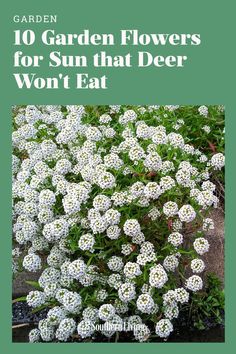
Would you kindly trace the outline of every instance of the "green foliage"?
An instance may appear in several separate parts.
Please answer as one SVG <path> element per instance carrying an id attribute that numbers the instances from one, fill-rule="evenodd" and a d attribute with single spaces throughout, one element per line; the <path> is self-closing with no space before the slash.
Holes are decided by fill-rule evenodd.
<path id="1" fill-rule="evenodd" d="M 224 292 L 221 281 L 217 276 L 210 272 L 207 276 L 206 285 L 204 291 L 193 293 L 188 304 L 181 310 L 188 315 L 188 321 L 190 325 L 195 327 L 201 330 L 208 328 L 212 324 L 223 324 L 224 318 L 224 307 L 225 301 Z"/>
<path id="2" fill-rule="evenodd" d="M 43 289 L 39 286 L 38 282 L 34 281 L 25 281 L 25 283 L 35 288 L 36 289 L 41 291 Z"/>

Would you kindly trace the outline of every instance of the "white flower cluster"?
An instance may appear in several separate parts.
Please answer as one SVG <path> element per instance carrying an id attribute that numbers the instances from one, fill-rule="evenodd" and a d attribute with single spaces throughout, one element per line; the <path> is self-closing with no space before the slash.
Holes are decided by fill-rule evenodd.
<path id="1" fill-rule="evenodd" d="M 14 109 L 13 156 L 12 160 L 13 184 L 13 239 L 17 247 L 13 253 L 14 259 L 21 256 L 21 249 L 28 254 L 23 253 L 23 267 L 30 272 L 42 271 L 38 281 L 39 288 L 27 294 L 27 302 L 30 307 L 48 306 L 47 317 L 39 322 L 38 329 L 33 329 L 29 335 L 30 342 L 49 341 L 69 341 L 76 332 L 82 339 L 96 335 L 95 325 L 106 325 L 101 332 L 108 338 L 116 332 L 115 326 L 127 324 L 134 326 L 133 337 L 140 342 L 146 341 L 154 332 L 161 338 L 167 338 L 173 330 L 172 319 L 178 318 L 180 306 L 189 300 L 189 292 L 202 290 L 203 282 L 199 274 L 205 270 L 205 264 L 199 257 L 209 250 L 209 242 L 203 232 L 214 229 L 214 222 L 205 215 L 211 206 L 217 206 L 218 199 L 215 194 L 215 186 L 210 180 L 212 172 L 224 168 L 224 154 L 215 154 L 209 159 L 180 134 L 180 128 L 185 124 L 183 119 L 177 119 L 172 130 L 159 123 L 161 114 L 164 118 L 174 115 L 180 106 L 163 106 L 128 107 L 116 105 L 104 106 L 91 113 L 91 109 L 80 105 L 56 106 L 30 106 Z M 186 280 L 183 288 L 173 285 L 176 272 L 185 259 L 186 252 L 192 257 L 190 266 L 192 273 Z M 185 242 L 185 229 L 200 223 L 201 234 L 192 242 Z M 201 106 L 198 110 L 200 115 L 208 117 L 207 107 Z M 152 328 L 150 323 L 162 317 Z M 204 208 L 204 218 L 200 214 Z"/>

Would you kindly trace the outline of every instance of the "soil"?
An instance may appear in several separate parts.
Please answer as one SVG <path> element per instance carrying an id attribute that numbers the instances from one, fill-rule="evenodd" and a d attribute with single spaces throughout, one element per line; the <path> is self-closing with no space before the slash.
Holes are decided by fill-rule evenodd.
<path id="1" fill-rule="evenodd" d="M 12 323 L 15 325 L 28 323 L 32 324 L 33 323 L 38 323 L 41 319 L 45 318 L 48 311 L 45 309 L 36 313 L 32 313 L 32 308 L 29 307 L 26 302 L 17 302 L 12 305 Z"/>
<path id="2" fill-rule="evenodd" d="M 207 272 L 214 273 L 221 279 L 222 283 L 224 283 L 224 213 L 222 209 L 216 209 L 211 212 L 210 216 L 214 221 L 215 229 L 207 232 L 208 240 L 210 244 L 210 248 L 208 253 L 202 257 L 205 262 L 206 266 Z"/>

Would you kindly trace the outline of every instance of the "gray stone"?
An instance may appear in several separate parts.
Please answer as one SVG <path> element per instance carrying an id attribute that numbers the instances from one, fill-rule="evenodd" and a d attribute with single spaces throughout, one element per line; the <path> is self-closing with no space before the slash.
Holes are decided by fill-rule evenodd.
<path id="1" fill-rule="evenodd" d="M 34 273 L 24 272 L 20 272 L 13 281 L 12 288 L 13 299 L 14 299 L 21 296 L 27 295 L 29 291 L 34 290 L 36 289 L 26 283 L 27 280 L 34 281 L 38 281 L 38 279 L 41 273 L 39 272 Z"/>

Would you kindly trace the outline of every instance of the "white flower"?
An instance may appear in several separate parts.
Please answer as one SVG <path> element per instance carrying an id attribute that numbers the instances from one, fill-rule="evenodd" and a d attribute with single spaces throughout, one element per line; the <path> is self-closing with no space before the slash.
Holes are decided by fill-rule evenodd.
<path id="1" fill-rule="evenodd" d="M 109 139 L 113 138 L 116 134 L 116 131 L 112 128 L 107 128 L 103 131 L 105 132 L 103 133 L 105 137 Z"/>
<path id="2" fill-rule="evenodd" d="M 55 306 L 49 310 L 47 314 L 47 318 L 49 321 L 51 325 L 59 325 L 62 320 L 66 317 L 66 314 L 64 309 L 58 306 Z"/>
<path id="3" fill-rule="evenodd" d="M 114 306 L 113 306 L 110 304 L 103 304 L 105 305 L 101 305 L 98 312 L 98 316 L 101 320 L 106 321 L 112 318 L 115 314 L 115 310 Z"/>
<path id="4" fill-rule="evenodd" d="M 167 161 L 169 160 L 165 161 L 162 163 L 161 170 L 162 174 L 166 174 L 170 172 L 175 170 L 174 163 L 171 161 Z"/>
<path id="5" fill-rule="evenodd" d="M 166 256 L 163 262 L 163 264 L 164 268 L 168 271 L 172 271 L 173 272 L 178 267 L 179 263 L 178 258 L 173 255 L 168 255 L 170 256 Z"/>
<path id="6" fill-rule="evenodd" d="M 148 241 L 147 241 L 143 243 L 140 248 L 140 253 L 146 254 L 147 256 L 154 252 L 155 251 L 155 247 L 154 247 L 153 243 L 152 243 Z"/>
<path id="7" fill-rule="evenodd" d="M 198 254 L 202 255 L 207 252 L 208 252 L 209 248 L 209 244 L 207 240 L 205 239 L 206 238 L 200 237 L 196 239 L 193 244 L 195 250 Z"/>
<path id="8" fill-rule="evenodd" d="M 197 194 L 196 198 L 195 198 L 199 205 L 203 207 L 205 209 L 213 204 L 215 199 L 215 196 L 214 196 L 212 191 L 210 190 L 204 190 Z"/>
<path id="9" fill-rule="evenodd" d="M 223 154 L 221 153 L 216 153 L 218 154 L 214 154 L 211 159 L 210 162 L 212 166 L 215 170 L 219 170 L 223 168 L 225 164 L 225 158 Z"/>
<path id="10" fill-rule="evenodd" d="M 200 273 L 204 271 L 205 267 L 204 261 L 200 259 L 193 259 L 191 262 L 191 268 L 194 274 L 195 273 Z"/>
<path id="11" fill-rule="evenodd" d="M 177 298 L 176 300 L 176 295 L 174 290 L 168 290 L 167 292 L 163 294 L 162 299 L 163 297 L 163 306 L 168 306 L 176 304 Z"/>
<path id="12" fill-rule="evenodd" d="M 106 290 L 104 289 L 100 289 L 102 290 L 96 291 L 96 300 L 99 302 L 104 302 L 104 301 L 108 296 L 108 294 Z"/>
<path id="13" fill-rule="evenodd" d="M 109 209 L 105 212 L 104 217 L 106 220 L 108 225 L 114 225 L 119 224 L 121 215 L 121 213 L 117 210 L 110 208 L 112 209 Z"/>
<path id="14" fill-rule="evenodd" d="M 88 127 L 85 134 L 86 134 L 87 139 L 93 141 L 98 141 L 102 139 L 102 135 L 98 128 L 96 127 L 91 127 L 93 126 L 89 127 Z"/>
<path id="15" fill-rule="evenodd" d="M 151 333 L 151 332 L 147 325 L 143 324 L 140 324 L 135 327 L 133 332 L 135 339 L 139 341 L 139 342 L 143 342 L 147 341 Z"/>
<path id="16" fill-rule="evenodd" d="M 57 330 L 56 331 L 55 335 L 58 340 L 63 341 L 67 341 L 68 339 L 73 333 L 75 331 L 76 325 L 75 321 L 71 318 L 66 318 L 61 321 Z"/>
<path id="17" fill-rule="evenodd" d="M 202 279 L 198 276 L 196 275 L 192 275 L 194 276 L 189 277 L 186 282 L 186 285 L 187 289 L 192 290 L 194 292 L 201 290 L 203 287 L 203 283 Z"/>
<path id="18" fill-rule="evenodd" d="M 132 242 L 136 244 L 141 244 L 145 241 L 145 237 L 143 233 L 141 232 L 139 233 L 138 233 L 132 237 Z"/>
<path id="19" fill-rule="evenodd" d="M 31 307 L 35 308 L 40 306 L 45 303 L 45 294 L 43 292 L 39 291 L 35 290 L 37 291 L 30 291 L 26 298 L 27 304 Z"/>
<path id="20" fill-rule="evenodd" d="M 168 140 L 169 144 L 176 148 L 183 148 L 184 146 L 184 141 L 183 137 L 179 134 L 175 133 L 171 133 L 169 134 L 168 135 Z"/>
<path id="21" fill-rule="evenodd" d="M 133 198 L 137 198 L 142 196 L 144 191 L 144 184 L 141 182 L 135 182 L 135 183 L 131 185 L 130 190 L 130 192 Z"/>
<path id="22" fill-rule="evenodd" d="M 77 259 L 79 260 L 76 260 L 71 263 L 70 264 L 68 268 L 68 273 L 75 279 L 79 279 L 85 274 L 86 270 L 86 266 L 83 260 L 81 259 Z"/>
<path id="23" fill-rule="evenodd" d="M 168 281 L 168 277 L 163 267 L 159 264 L 157 265 L 152 267 L 150 271 L 149 278 L 149 284 L 154 287 L 158 288 L 162 288 L 167 281 Z"/>
<path id="24" fill-rule="evenodd" d="M 111 274 L 108 278 L 107 283 L 108 283 L 110 287 L 112 287 L 116 289 L 118 289 L 122 283 L 121 279 L 121 275 L 116 273 Z"/>
<path id="25" fill-rule="evenodd" d="M 63 305 L 66 310 L 72 313 L 77 313 L 81 306 L 82 300 L 80 295 L 76 292 L 69 291 L 65 293 L 62 299 L 62 303 Z"/>
<path id="26" fill-rule="evenodd" d="M 112 121 L 112 119 L 110 115 L 108 114 L 102 114 L 99 118 L 99 122 L 103 124 L 106 124 Z"/>
<path id="27" fill-rule="evenodd" d="M 97 178 L 97 184 L 98 184 L 100 188 L 105 189 L 109 189 L 114 187 L 116 183 L 115 181 L 115 177 L 109 172 L 103 172 L 105 173 L 101 173 Z"/>
<path id="28" fill-rule="evenodd" d="M 153 199 L 155 199 L 153 200 L 158 199 L 159 195 L 160 197 L 161 191 L 160 186 L 155 182 L 150 182 L 145 186 L 144 191 L 144 195 L 148 198 Z"/>
<path id="29" fill-rule="evenodd" d="M 92 320 L 90 321 L 96 322 L 98 318 L 98 309 L 97 309 L 94 307 L 88 307 L 84 309 L 82 313 L 83 317 L 83 319 L 88 320 Z"/>
<path id="30" fill-rule="evenodd" d="M 190 222 L 194 220 L 196 216 L 196 213 L 194 209 L 191 205 L 185 205 L 180 208 L 178 213 L 179 217 L 182 222 Z"/>
<path id="31" fill-rule="evenodd" d="M 199 114 L 205 117 L 209 116 L 208 115 L 208 108 L 204 105 L 203 105 L 199 107 L 198 110 Z"/>
<path id="32" fill-rule="evenodd" d="M 150 135 L 151 131 L 149 126 L 144 123 L 140 123 L 140 125 L 139 123 L 136 130 L 136 134 L 138 138 L 145 139 L 145 140 L 150 138 Z"/>
<path id="33" fill-rule="evenodd" d="M 111 153 L 109 154 L 104 156 L 104 163 L 107 168 L 115 169 L 116 170 L 120 169 L 123 165 L 124 163 L 117 154 L 113 153 Z"/>
<path id="34" fill-rule="evenodd" d="M 55 194 L 51 191 L 49 189 L 45 189 L 41 191 L 39 195 L 39 201 L 40 205 L 44 205 L 42 206 L 48 207 L 52 206 L 55 202 L 56 201 Z"/>
<path id="35" fill-rule="evenodd" d="M 203 132 L 204 130 L 208 135 L 211 131 L 211 129 L 208 125 L 204 125 L 202 128 Z"/>
<path id="36" fill-rule="evenodd" d="M 128 122 L 132 122 L 136 120 L 137 116 L 137 114 L 132 110 L 127 110 L 124 114 L 121 120 L 120 118 L 119 121 L 122 124 L 127 124 Z"/>
<path id="37" fill-rule="evenodd" d="M 161 215 L 159 210 L 155 207 L 154 207 L 149 211 L 148 216 L 152 219 L 150 220 L 154 221 Z"/>
<path id="38" fill-rule="evenodd" d="M 138 161 L 142 159 L 143 157 L 144 159 L 145 154 L 144 150 L 139 145 L 135 145 L 135 146 L 130 148 L 128 155 L 129 155 L 130 160 L 134 161 Z"/>
<path id="39" fill-rule="evenodd" d="M 183 242 L 183 235 L 178 232 L 175 232 L 171 233 L 168 237 L 168 242 L 172 244 L 172 245 L 176 247 L 180 246 Z"/>
<path id="40" fill-rule="evenodd" d="M 165 318 L 169 319 L 170 320 L 175 319 L 173 318 L 178 318 L 179 314 L 179 309 L 177 304 L 175 303 L 173 303 L 173 304 L 165 306 L 164 309 L 164 314 Z"/>
<path id="41" fill-rule="evenodd" d="M 62 219 L 57 219 L 54 221 L 45 225 L 43 229 L 43 234 L 46 239 L 50 242 L 52 242 L 58 240 L 67 236 L 68 232 L 68 224 L 65 220 L 61 218 Z"/>
<path id="42" fill-rule="evenodd" d="M 123 283 L 120 287 L 118 291 L 118 293 L 120 300 L 124 302 L 128 302 L 134 299 L 136 295 L 135 287 L 134 284 L 130 283 Z"/>
<path id="43" fill-rule="evenodd" d="M 166 105 L 165 104 L 164 109 L 170 112 L 172 112 L 179 108 L 181 106 L 177 105 Z"/>
<path id="44" fill-rule="evenodd" d="M 39 323 L 38 327 L 40 331 L 40 336 L 42 340 L 48 342 L 53 340 L 54 336 L 54 330 L 53 325 L 52 327 L 47 319 L 42 319 L 44 320 L 40 320 Z"/>
<path id="45" fill-rule="evenodd" d="M 175 202 L 169 201 L 170 202 L 166 202 L 163 206 L 163 213 L 168 217 L 172 217 L 176 214 L 178 213 L 178 206 Z"/>
<path id="46" fill-rule="evenodd" d="M 81 236 L 78 242 L 78 246 L 81 250 L 86 251 L 84 250 L 88 250 L 92 252 L 93 251 L 93 247 L 95 243 L 95 240 L 92 234 L 85 234 Z"/>
<path id="47" fill-rule="evenodd" d="M 140 275 L 142 273 L 140 269 L 140 267 L 137 263 L 131 262 L 127 262 L 124 267 L 123 271 L 126 277 L 131 279 L 135 278 L 135 277 Z"/>
<path id="48" fill-rule="evenodd" d="M 112 113 L 118 113 L 120 109 L 121 106 L 119 105 L 109 105 L 111 112 Z"/>
<path id="49" fill-rule="evenodd" d="M 44 208 L 40 210 L 37 217 L 38 217 L 39 222 L 44 224 L 49 223 L 53 220 L 53 214 L 52 210 L 47 208 Z"/>
<path id="50" fill-rule="evenodd" d="M 52 267 L 49 267 L 44 270 L 39 278 L 38 282 L 40 287 L 45 288 L 45 287 L 47 284 L 56 283 L 59 281 L 60 276 L 60 272 L 59 270 Z"/>
<path id="51" fill-rule="evenodd" d="M 175 219 L 172 224 L 172 227 L 173 231 L 177 232 L 181 230 L 182 230 L 183 226 L 182 222 L 178 219 Z"/>
<path id="52" fill-rule="evenodd" d="M 83 338 L 91 337 L 94 332 L 94 325 L 92 321 L 88 319 L 87 320 L 83 320 L 78 323 L 77 328 L 77 332 L 80 337 Z"/>
<path id="53" fill-rule="evenodd" d="M 107 219 L 106 221 L 105 217 L 98 217 L 93 219 L 92 219 L 90 223 L 90 226 L 94 234 L 101 233 L 102 233 L 106 230 L 108 225 L 107 224 Z"/>
<path id="54" fill-rule="evenodd" d="M 161 158 L 158 153 L 154 152 L 150 152 L 146 157 L 143 163 L 145 167 L 146 167 L 151 171 L 156 171 L 160 170 L 162 166 L 162 162 Z"/>
<path id="55" fill-rule="evenodd" d="M 185 303 L 189 301 L 189 293 L 183 288 L 176 288 L 174 291 L 176 301 L 181 303 L 181 304 Z"/>
<path id="56" fill-rule="evenodd" d="M 162 190 L 162 191 L 166 191 L 172 189 L 176 184 L 174 180 L 174 179 L 169 176 L 165 176 L 160 179 L 160 186 Z"/>
<path id="57" fill-rule="evenodd" d="M 104 195 L 100 194 L 96 196 L 93 201 L 93 206 L 95 210 L 99 211 L 103 211 L 103 212 L 110 208 L 111 204 L 111 202 L 110 198 Z"/>
<path id="58" fill-rule="evenodd" d="M 109 226 L 106 231 L 107 236 L 111 239 L 118 239 L 120 235 L 121 231 L 121 229 L 116 225 L 111 225 L 113 226 Z"/>
<path id="59" fill-rule="evenodd" d="M 44 286 L 44 294 L 48 297 L 53 297 L 55 296 L 58 289 L 58 283 L 56 282 L 51 282 L 53 283 L 49 283 Z M 60 280 L 61 282 L 61 279 Z"/>
<path id="60" fill-rule="evenodd" d="M 157 322 L 155 330 L 156 333 L 159 337 L 164 338 L 168 337 L 173 330 L 173 326 L 169 319 L 162 319 L 158 322 Z"/>
<path id="61" fill-rule="evenodd" d="M 64 174 L 68 174 L 66 173 L 70 172 L 72 166 L 71 162 L 66 159 L 60 159 L 56 164 L 55 169 L 57 173 Z"/>
<path id="62" fill-rule="evenodd" d="M 132 253 L 134 248 L 132 244 L 128 243 L 124 244 L 122 244 L 121 249 L 121 253 L 125 255 L 128 255 Z"/>
<path id="63" fill-rule="evenodd" d="M 153 309 L 155 305 L 153 298 L 148 294 L 141 294 L 138 298 L 136 303 L 137 305 L 138 310 L 142 312 L 142 313 L 146 313 L 148 314 L 152 313 Z"/>
<path id="64" fill-rule="evenodd" d="M 160 127 L 157 127 L 153 132 L 152 139 L 153 143 L 158 144 L 166 144 L 167 142 L 167 136 L 165 130 L 166 129 L 157 129 Z"/>
<path id="65" fill-rule="evenodd" d="M 117 271 L 118 272 L 123 268 L 124 264 L 121 257 L 113 256 L 109 259 L 109 260 L 107 264 L 109 269 L 113 271 Z"/>
<path id="66" fill-rule="evenodd" d="M 202 226 L 203 231 L 214 230 L 214 222 L 211 218 L 207 218 L 203 220 L 203 228 Z"/>
<path id="67" fill-rule="evenodd" d="M 175 176 L 176 180 L 178 184 L 183 186 L 185 187 L 189 187 L 191 182 L 191 174 L 189 170 L 190 169 L 184 169 L 182 168 L 178 170 Z"/>
<path id="68" fill-rule="evenodd" d="M 80 202 L 76 196 L 72 194 L 67 194 L 63 199 L 62 201 L 65 213 L 68 214 L 73 214 L 79 211 L 80 211 L 81 207 L 81 203 Z"/>
<path id="69" fill-rule="evenodd" d="M 33 272 L 35 272 L 41 269 L 41 258 L 37 255 L 33 253 L 25 256 L 23 260 L 23 267 L 27 270 Z"/>
<path id="70" fill-rule="evenodd" d="M 138 220 L 134 219 L 128 219 L 124 224 L 123 229 L 125 234 L 132 237 L 141 232 L 141 228 L 139 223 Z"/>
<path id="71" fill-rule="evenodd" d="M 35 328 L 36 329 L 32 329 L 29 333 L 29 342 L 32 343 L 39 342 L 40 340 L 40 332 L 39 330 Z"/>

